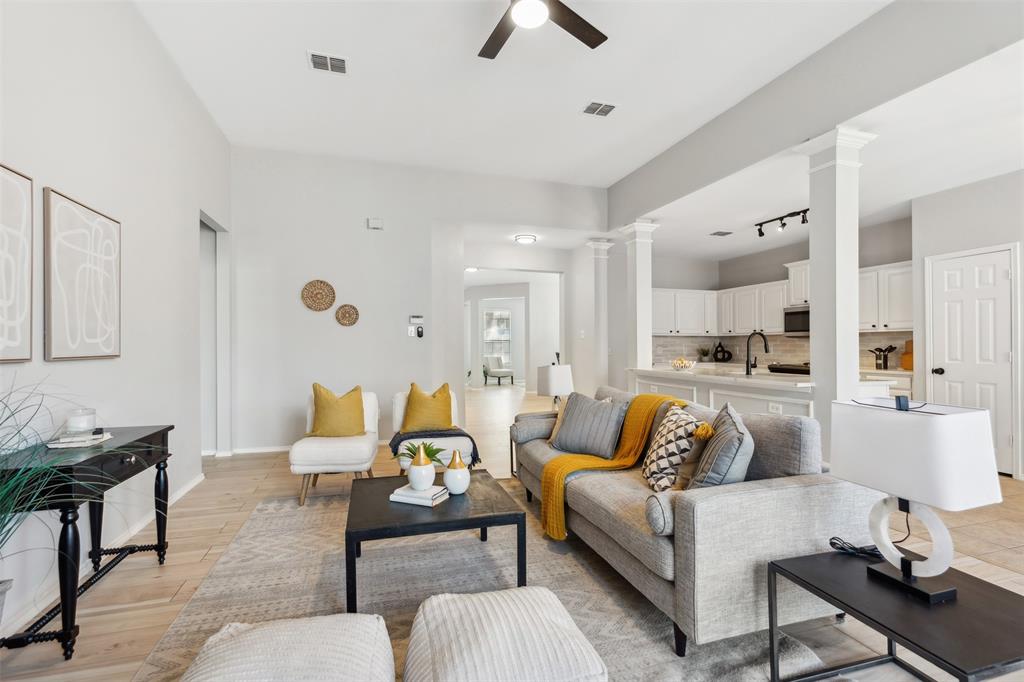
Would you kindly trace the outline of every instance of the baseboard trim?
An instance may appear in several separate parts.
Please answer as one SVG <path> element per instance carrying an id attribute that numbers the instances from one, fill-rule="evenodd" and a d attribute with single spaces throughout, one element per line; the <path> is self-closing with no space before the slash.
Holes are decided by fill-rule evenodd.
<path id="1" fill-rule="evenodd" d="M 233 455 L 256 454 L 261 454 L 283 452 L 289 452 L 291 445 L 281 445 L 279 446 L 251 447 L 249 448 L 236 448 L 230 453 Z"/>
<path id="2" fill-rule="evenodd" d="M 218 453 L 214 450 L 202 450 L 201 452 L 201 456 L 206 457 L 214 456 Z"/>
<path id="3" fill-rule="evenodd" d="M 21 631 L 37 618 L 47 606 L 59 599 L 59 585 L 54 577 L 54 585 L 11 616 L 0 630 L 0 636 L 6 637 Z M 140 532 L 151 522 L 153 518 L 145 518 L 138 521 L 117 537 L 103 544 L 114 547 L 120 546 L 128 543 L 130 539 Z M 168 498 L 168 505 L 171 507 L 206 478 L 201 473 Z M 91 564 L 88 560 L 83 560 L 80 565 L 79 584 L 92 573 Z M 83 541 L 83 547 L 87 547 L 88 538 Z M 38 607 L 39 602 L 43 604 L 43 608 Z M 87 527 L 84 534 L 88 535 Z M 17 627 L 12 626 L 17 623 Z"/>

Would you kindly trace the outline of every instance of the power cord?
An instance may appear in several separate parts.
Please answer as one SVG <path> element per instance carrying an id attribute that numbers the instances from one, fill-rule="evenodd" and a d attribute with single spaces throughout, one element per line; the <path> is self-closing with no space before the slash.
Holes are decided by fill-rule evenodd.
<path id="1" fill-rule="evenodd" d="M 830 547 L 837 552 L 868 559 L 876 559 L 880 560 L 884 558 L 876 546 L 872 545 L 859 547 L 854 545 L 839 537 L 835 536 L 829 539 Z M 911 532 L 909 524 L 909 513 L 905 514 L 906 532 L 905 536 L 899 540 L 894 541 L 894 544 L 898 545 L 909 539 Z"/>

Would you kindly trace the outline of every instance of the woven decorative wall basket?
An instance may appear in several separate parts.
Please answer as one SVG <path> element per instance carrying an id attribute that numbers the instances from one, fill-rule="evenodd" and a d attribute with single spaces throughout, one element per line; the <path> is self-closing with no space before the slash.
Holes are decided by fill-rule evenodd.
<path id="1" fill-rule="evenodd" d="M 359 313 L 357 308 L 350 304 L 342 304 L 337 310 L 335 315 L 337 322 L 343 326 L 353 326 L 359 320 Z"/>
<path id="2" fill-rule="evenodd" d="M 303 288 L 301 292 L 301 298 L 303 303 L 311 310 L 320 312 L 327 310 L 332 307 L 336 299 L 335 290 L 331 284 L 323 280 L 318 280 L 309 281 Z"/>

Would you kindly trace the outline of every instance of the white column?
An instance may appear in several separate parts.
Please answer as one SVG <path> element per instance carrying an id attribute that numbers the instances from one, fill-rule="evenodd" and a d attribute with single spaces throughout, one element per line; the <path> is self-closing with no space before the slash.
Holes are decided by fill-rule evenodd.
<path id="1" fill-rule="evenodd" d="M 809 214 L 810 288 L 810 358 L 814 383 L 814 415 L 821 424 L 823 453 L 827 460 L 830 448 L 830 414 L 832 401 L 856 398 L 859 384 L 859 204 L 859 187 L 860 149 L 876 137 L 872 134 L 841 127 L 800 145 L 796 150 L 809 156 L 810 210 Z"/>
<path id="2" fill-rule="evenodd" d="M 626 237 L 627 257 L 627 318 L 625 322 L 627 329 L 627 368 L 651 368 L 653 360 L 652 323 L 652 233 L 660 226 L 652 221 L 640 220 L 618 230 Z"/>
<path id="3" fill-rule="evenodd" d="M 594 286 L 595 379 L 598 386 L 607 385 L 608 381 L 609 335 L 608 310 L 608 251 L 614 244 L 609 240 L 592 240 L 586 244 L 593 250 L 594 266 Z"/>

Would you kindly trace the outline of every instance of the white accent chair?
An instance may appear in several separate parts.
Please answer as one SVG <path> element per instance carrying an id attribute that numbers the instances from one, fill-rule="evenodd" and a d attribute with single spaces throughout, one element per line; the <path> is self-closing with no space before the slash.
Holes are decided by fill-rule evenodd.
<path id="1" fill-rule="evenodd" d="M 501 356 L 495 355 L 482 356 L 487 371 L 484 377 L 486 386 L 489 378 L 497 378 L 499 386 L 503 378 L 508 378 L 510 383 L 514 383 L 513 369 L 505 366 L 504 362 Z"/>
<path id="2" fill-rule="evenodd" d="M 472 441 L 464 436 L 447 437 L 423 439 L 412 438 L 403 442 L 399 449 L 404 449 L 409 442 L 416 446 L 422 442 L 429 442 L 437 447 L 445 449 L 437 456 L 447 465 L 451 458 L 453 449 L 459 449 L 468 465 L 472 449 Z M 392 406 L 392 425 L 395 432 L 401 431 L 408 398 L 408 392 L 399 392 L 394 395 Z M 458 411 L 457 398 L 454 392 L 450 390 L 452 424 L 456 426 L 458 418 Z M 409 458 L 399 458 L 399 462 L 403 470 L 407 469 L 410 463 Z"/>
<path id="3" fill-rule="evenodd" d="M 365 434 L 347 437 L 321 437 L 307 436 L 295 443 L 289 451 L 290 468 L 293 474 L 302 475 L 299 497 L 299 506 L 304 504 L 310 486 L 315 487 L 320 474 L 354 472 L 357 478 L 364 473 L 369 477 L 373 477 L 372 466 L 378 447 L 378 432 L 379 406 L 376 394 L 371 392 L 362 392 Z M 307 408 L 307 433 L 313 429 L 314 401 L 310 396 Z"/>

